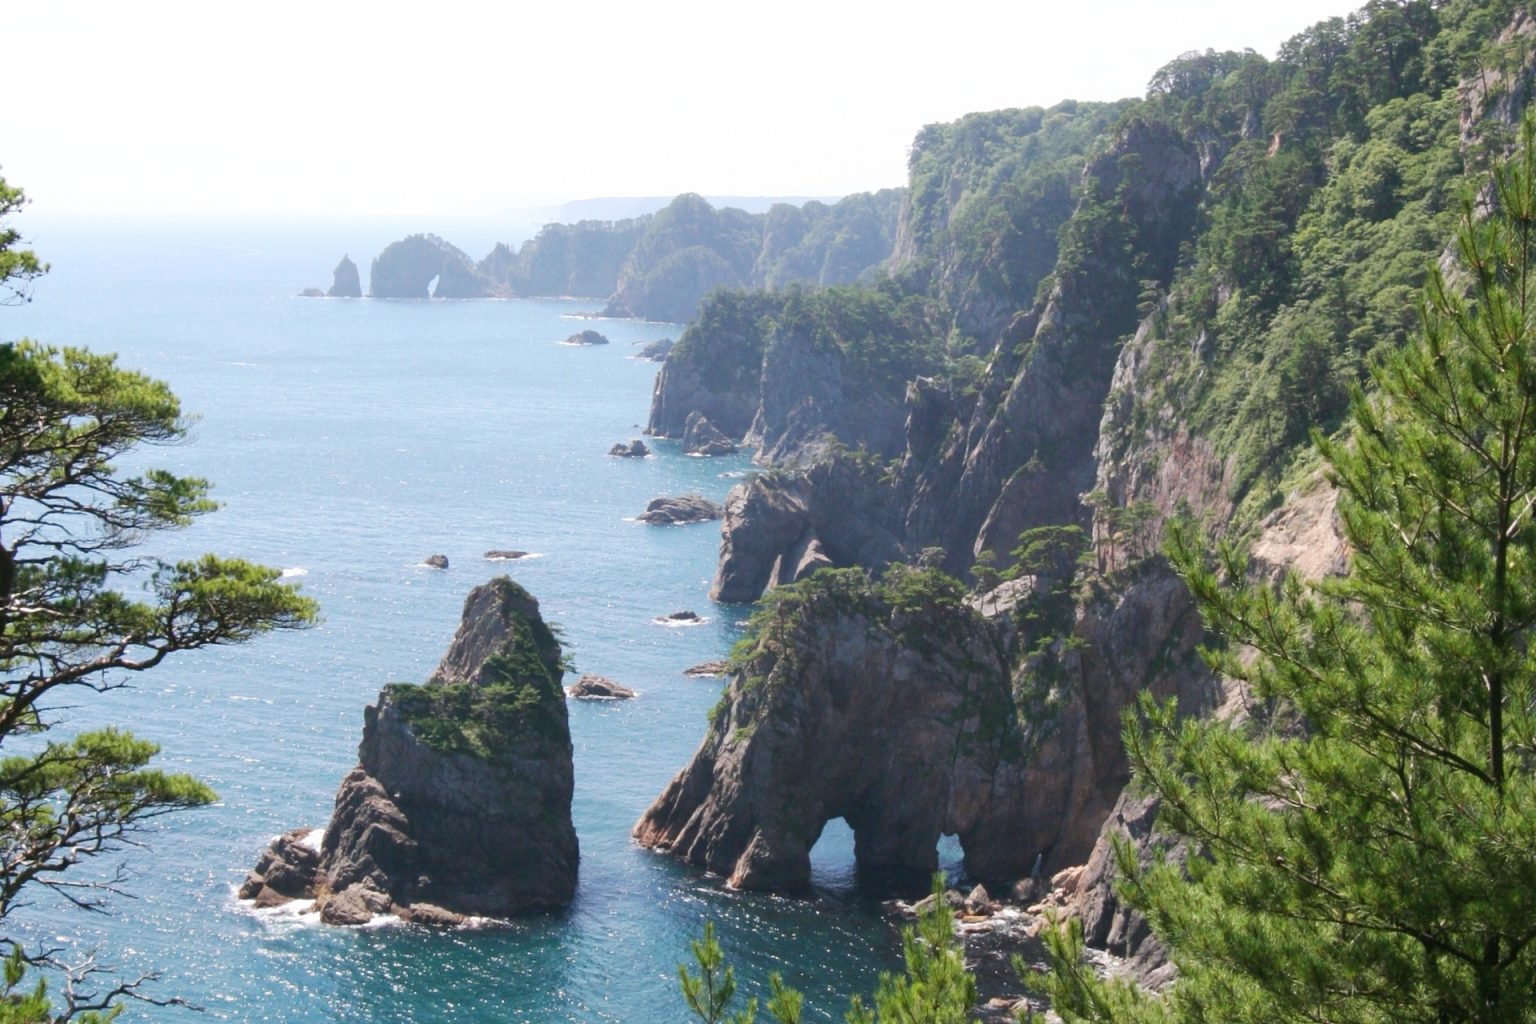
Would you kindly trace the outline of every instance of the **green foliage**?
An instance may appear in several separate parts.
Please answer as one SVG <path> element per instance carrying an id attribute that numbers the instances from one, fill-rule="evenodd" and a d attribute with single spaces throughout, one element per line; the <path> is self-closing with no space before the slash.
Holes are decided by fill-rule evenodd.
<path id="1" fill-rule="evenodd" d="M 34 251 L 17 247 L 21 240 L 21 234 L 15 227 L 5 222 L 6 218 L 20 211 L 27 201 L 21 189 L 10 185 L 0 176 L 0 297 L 0 304 L 18 304 L 30 301 L 30 283 L 46 272 L 48 267 L 38 259 Z"/>
<path id="2" fill-rule="evenodd" d="M 1097 982 L 1076 966 L 1073 936 L 1056 943 L 1052 993 L 1066 1021 L 1533 1021 L 1536 1013 L 1536 781 L 1531 754 L 1536 732 L 1536 681 L 1528 641 L 1536 619 L 1536 331 L 1529 314 L 1536 287 L 1536 121 L 1526 119 L 1519 154 L 1494 174 L 1495 213 L 1481 222 L 1466 199 L 1458 239 L 1464 289 L 1433 273 L 1423 298 L 1423 336 L 1375 371 L 1376 396 L 1353 398 L 1355 428 L 1348 442 L 1321 442 L 1353 557 L 1347 579 L 1309 586 L 1289 577 L 1280 588 L 1241 585 L 1248 567 L 1241 551 L 1226 545 L 1212 567 L 1192 529 L 1177 532 L 1172 555 L 1209 624 L 1228 644 L 1212 661 L 1251 689 L 1250 715 L 1241 721 L 1180 721 L 1174 707 L 1143 699 L 1125 731 L 1136 778 L 1161 799 L 1159 826 L 1183 836 L 1204 855 L 1143 870 L 1129 848 L 1119 850 L 1125 897 L 1145 914 L 1179 966 L 1179 980 L 1158 1002 Z"/>
<path id="3" fill-rule="evenodd" d="M 180 443 L 188 433 L 177 400 L 164 383 L 118 367 L 114 356 L 24 342 L 0 346 L 0 748 L 0 820 L 4 825 L 4 857 L 0 859 L 0 920 L 43 889 L 87 909 L 98 909 L 113 883 L 80 878 L 75 868 L 94 857 L 127 849 L 149 821 L 167 813 L 210 803 L 215 794 L 194 779 L 149 768 L 157 746 L 110 727 L 62 741 L 50 738 L 58 711 L 83 696 L 124 687 L 124 674 L 149 670 L 177 652 L 246 641 L 269 630 L 306 627 L 316 619 L 316 605 L 280 581 L 278 570 L 213 555 L 167 564 L 135 550 L 154 531 L 182 526 L 214 509 L 205 481 L 151 469 L 128 477 L 113 464 L 147 446 Z M 132 982 L 95 995 L 81 988 L 99 969 L 91 964 L 68 969 L 45 954 L 27 954 L 11 939 L 0 1020 L 105 1020 L 114 1016 L 113 1001 L 138 994 Z M 15 231 L 0 231 L 0 281 L 13 292 L 43 269 L 32 255 L 14 251 Z M 44 985 L 18 991 L 28 965 L 44 964 L 64 971 L 63 1008 L 52 1008 Z M 16 209 L 21 194 L 0 187 L 0 216 Z"/>
<path id="4" fill-rule="evenodd" d="M 680 987 L 689 1010 L 704 1024 L 752 1024 L 756 1014 L 757 999 L 749 999 L 744 1009 L 733 1012 L 727 1011 L 736 991 L 734 968 L 724 962 L 724 955 L 715 937 L 713 921 L 706 922 L 703 937 L 691 943 L 692 953 L 698 968 L 698 974 L 691 973 L 685 964 L 679 964 L 678 973 Z"/>
<path id="5" fill-rule="evenodd" d="M 954 935 L 954 914 L 944 900 L 944 876 L 935 875 L 933 906 L 919 914 L 917 926 L 904 928 L 902 939 L 905 970 L 901 975 L 881 974 L 871 1010 L 858 995 L 852 997 L 844 1019 L 850 1024 L 966 1024 L 977 1001 L 976 980 L 965 970 L 963 948 Z M 698 973 L 691 973 L 685 965 L 679 964 L 679 981 L 686 1005 L 703 1024 L 752 1024 L 758 1005 L 756 998 L 748 1000 L 745 1009 L 731 1013 L 728 1008 L 736 992 L 735 976 L 715 938 L 713 922 L 706 922 L 703 937 L 691 944 Z M 776 1024 L 800 1024 L 804 1009 L 804 994 L 786 986 L 777 972 L 769 975 L 771 996 L 765 1006 Z"/>

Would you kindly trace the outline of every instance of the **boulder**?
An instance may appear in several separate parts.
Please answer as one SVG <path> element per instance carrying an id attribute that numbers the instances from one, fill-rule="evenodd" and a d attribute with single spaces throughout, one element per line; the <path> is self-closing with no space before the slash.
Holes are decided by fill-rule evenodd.
<path id="1" fill-rule="evenodd" d="M 521 559 L 527 557 L 530 552 L 508 549 L 492 549 L 485 552 L 483 556 L 484 560 L 499 561 L 509 561 Z"/>
<path id="2" fill-rule="evenodd" d="M 735 453 L 738 449 L 737 444 L 713 426 L 704 414 L 696 411 L 690 414 L 686 420 L 683 439 L 683 449 L 686 454 L 709 456 Z"/>
<path id="3" fill-rule="evenodd" d="M 722 517 L 722 507 L 698 494 L 691 494 L 675 497 L 659 497 L 649 502 L 644 512 L 637 517 L 642 522 L 663 525 L 681 525 L 716 520 Z"/>
<path id="4" fill-rule="evenodd" d="M 447 556 L 440 554 L 434 554 L 426 557 L 422 563 L 425 566 L 436 569 L 445 570 L 449 568 L 449 562 Z"/>
<path id="5" fill-rule="evenodd" d="M 630 699 L 637 696 L 637 692 L 603 676 L 586 673 L 575 684 L 567 688 L 567 696 L 576 699 L 598 699 L 617 700 Z"/>
<path id="6" fill-rule="evenodd" d="M 560 644 L 540 615 L 536 599 L 504 576 L 475 589 L 466 600 L 462 622 L 444 659 L 425 685 L 390 684 L 366 710 L 358 764 L 341 783 L 332 817 L 316 852 L 312 832 L 291 832 L 275 840 L 241 890 L 242 897 L 262 902 L 278 896 L 315 899 L 324 922 L 356 925 L 384 912 L 424 923 L 455 924 L 467 916 L 503 917 L 563 908 L 574 896 L 580 850 L 571 820 L 572 752 L 563 691 Z"/>
<path id="7" fill-rule="evenodd" d="M 333 272 L 333 284 L 326 294 L 331 297 L 359 298 L 363 296 L 358 266 L 345 254 Z"/>
<path id="8" fill-rule="evenodd" d="M 606 345 L 610 343 L 608 338 L 599 332 L 591 329 L 584 329 L 566 338 L 563 344 L 575 346 L 583 346 Z"/>
<path id="9" fill-rule="evenodd" d="M 630 458 L 645 458 L 651 454 L 649 448 L 640 439 L 634 439 L 629 444 L 617 443 L 610 448 L 608 454 L 613 457 Z"/>

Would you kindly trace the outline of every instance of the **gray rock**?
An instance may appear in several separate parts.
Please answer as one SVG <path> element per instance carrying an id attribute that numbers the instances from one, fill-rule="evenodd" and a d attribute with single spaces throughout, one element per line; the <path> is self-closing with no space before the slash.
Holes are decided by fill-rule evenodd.
<path id="1" fill-rule="evenodd" d="M 703 413 L 693 411 L 686 420 L 683 438 L 683 449 L 686 454 L 707 456 L 733 454 L 738 450 L 737 444 L 713 426 Z"/>
<path id="2" fill-rule="evenodd" d="M 683 675 L 691 677 L 720 677 L 726 675 L 729 671 L 729 662 L 722 660 L 718 661 L 711 661 L 692 666 L 684 670 Z"/>
<path id="3" fill-rule="evenodd" d="M 346 254 L 333 271 L 333 284 L 326 294 L 331 297 L 359 298 L 363 296 L 358 267 Z"/>
<path id="4" fill-rule="evenodd" d="M 508 549 L 492 549 L 485 552 L 483 556 L 484 560 L 499 561 L 509 561 L 518 560 L 527 557 L 530 552 Z"/>
<path id="5" fill-rule="evenodd" d="M 990 881 L 1023 875 L 1039 851 L 1017 827 L 1028 806 L 1026 777 L 1009 771 L 1011 751 L 1003 742 L 1013 710 L 1009 672 L 988 623 L 960 602 L 906 613 L 889 604 L 862 575 L 848 573 L 811 588 L 772 625 L 774 643 L 760 645 L 731 684 L 692 763 L 675 778 L 635 827 L 636 841 L 726 877 L 734 888 L 795 891 L 810 882 L 810 852 L 827 821 L 842 816 L 855 832 L 855 855 L 863 872 L 899 878 L 921 889 L 937 865 L 937 842 L 943 833 L 959 834 L 968 874 Z"/>
<path id="6" fill-rule="evenodd" d="M 299 293 L 301 297 L 325 297 L 326 293 L 322 290 L 316 287 L 306 287 Z"/>
<path id="7" fill-rule="evenodd" d="M 675 343 L 672 338 L 662 338 L 644 345 L 636 354 L 636 358 L 646 359 L 655 362 L 665 362 Z"/>
<path id="8" fill-rule="evenodd" d="M 660 525 L 681 525 L 716 520 L 722 517 L 722 507 L 698 494 L 691 494 L 675 497 L 659 497 L 648 503 L 645 510 L 637 518 L 643 522 Z"/>
<path id="9" fill-rule="evenodd" d="M 434 554 L 426 557 L 421 564 L 436 569 L 445 570 L 449 568 L 449 562 L 447 557 L 442 554 Z"/>
<path id="10" fill-rule="evenodd" d="M 630 699 L 638 696 L 637 692 L 603 676 L 586 673 L 575 684 L 567 688 L 567 696 L 576 699 L 600 699 L 617 700 Z"/>
<path id="11" fill-rule="evenodd" d="M 570 816 L 572 763 L 558 642 L 540 616 L 536 600 L 504 576 L 471 591 L 452 645 L 425 687 L 392 683 L 366 711 L 358 765 L 343 781 L 317 857 L 302 831 L 278 837 L 241 891 L 259 902 L 280 887 L 317 900 L 324 921 L 355 925 L 385 911 L 424 923 L 453 924 L 467 915 L 499 917 L 563 908 L 574 895 L 579 851 Z"/>
<path id="12" fill-rule="evenodd" d="M 606 345 L 610 343 L 608 338 L 599 332 L 591 329 L 584 329 L 566 338 L 563 344 L 574 346 L 585 346 Z"/>
<path id="13" fill-rule="evenodd" d="M 611 457 L 632 458 L 645 458 L 651 454 L 649 448 L 640 439 L 634 439 L 629 444 L 617 443 L 612 446 L 608 453 Z"/>

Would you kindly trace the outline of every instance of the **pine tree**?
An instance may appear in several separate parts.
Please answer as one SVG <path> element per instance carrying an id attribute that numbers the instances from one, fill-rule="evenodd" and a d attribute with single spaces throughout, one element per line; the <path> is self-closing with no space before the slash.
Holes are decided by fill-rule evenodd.
<path id="1" fill-rule="evenodd" d="M 1065 1021 L 1193 1021 L 1536 1022 L 1536 665 L 1531 646 L 1536 610 L 1536 130 L 1527 119 L 1517 153 L 1495 172 L 1481 203 L 1466 199 L 1457 240 L 1461 266 L 1450 279 L 1434 272 L 1422 300 L 1422 336 L 1376 370 L 1374 394 L 1353 396 L 1354 432 L 1343 442 L 1318 438 L 1340 497 L 1341 522 L 1353 555 L 1347 578 L 1313 585 L 1287 578 L 1279 588 L 1245 585 L 1247 558 L 1230 545 L 1208 560 L 1193 529 L 1178 530 L 1170 553 L 1224 647 L 1212 661 L 1250 690 L 1248 714 L 1230 721 L 1178 721 L 1173 708 L 1144 700 L 1127 720 L 1126 741 L 1137 780 L 1161 800 L 1159 827 L 1189 838 L 1196 853 L 1185 866 L 1163 863 L 1143 872 L 1122 848 L 1123 892 L 1170 950 L 1180 977 L 1161 998 L 1097 980 L 1080 964 L 1081 930 L 1055 935 L 1049 993 Z"/>

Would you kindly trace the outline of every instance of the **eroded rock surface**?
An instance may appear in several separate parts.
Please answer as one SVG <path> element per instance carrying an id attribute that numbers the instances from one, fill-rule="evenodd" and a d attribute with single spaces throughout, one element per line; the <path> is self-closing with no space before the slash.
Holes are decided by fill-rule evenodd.
<path id="1" fill-rule="evenodd" d="M 466 601 L 462 621 L 444 659 L 426 685 L 392 684 L 382 689 L 376 705 L 366 708 L 358 765 L 342 781 L 331 820 L 317 848 L 309 831 L 290 832 L 274 841 L 242 888 L 241 895 L 260 904 L 298 898 L 314 900 L 325 922 L 356 925 L 384 912 L 423 922 L 451 924 L 470 916 L 504 917 L 564 907 L 574 895 L 580 853 L 571 820 L 572 758 L 558 642 L 540 616 L 536 599 L 504 576 L 474 589 Z"/>
<path id="2" fill-rule="evenodd" d="M 937 863 L 936 843 L 942 834 L 959 834 L 969 870 L 976 877 L 1009 879 L 1027 872 L 1038 852 L 1020 831 L 1019 809 L 1029 807 L 1028 794 L 1012 789 L 1023 777 L 1006 771 L 1018 749 L 1004 656 L 989 625 L 957 599 L 910 602 L 870 582 L 856 569 L 818 576 L 779 602 L 750 655 L 735 671 L 712 726 L 691 764 L 677 776 L 634 828 L 637 841 L 719 874 L 741 889 L 794 890 L 809 883 L 809 852 L 827 821 L 842 816 L 855 832 L 855 852 L 862 871 L 893 874 L 922 886 Z"/>

